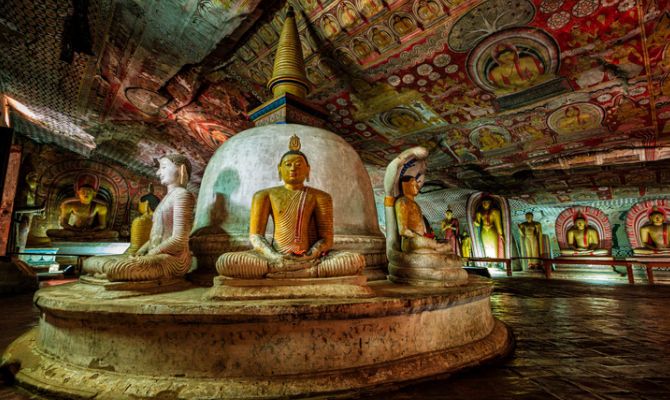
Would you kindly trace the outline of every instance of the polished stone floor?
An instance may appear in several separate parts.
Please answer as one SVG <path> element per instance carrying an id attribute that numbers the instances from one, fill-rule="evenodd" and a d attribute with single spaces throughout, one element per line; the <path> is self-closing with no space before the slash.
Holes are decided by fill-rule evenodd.
<path id="1" fill-rule="evenodd" d="M 670 399 L 670 285 L 639 285 L 615 284 L 601 285 L 565 280 L 515 278 L 494 278 L 496 289 L 492 299 L 492 307 L 495 315 L 514 329 L 517 345 L 514 355 L 500 364 L 473 369 L 442 380 L 422 383 L 385 393 L 366 397 L 371 400 L 437 399 L 541 399 L 545 400 L 610 399 Z M 17 336 L 37 323 L 38 313 L 31 303 L 31 295 L 0 297 L 2 304 L 0 315 L 0 348 L 4 348 Z M 39 399 L 41 398 L 0 383 L 0 399 Z"/>

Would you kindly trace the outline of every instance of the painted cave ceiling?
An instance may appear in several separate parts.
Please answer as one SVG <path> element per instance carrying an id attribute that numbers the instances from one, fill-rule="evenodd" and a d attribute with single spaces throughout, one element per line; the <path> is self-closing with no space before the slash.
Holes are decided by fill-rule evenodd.
<path id="1" fill-rule="evenodd" d="M 0 4 L 0 85 L 16 112 L 11 115 L 17 132 L 92 157 L 107 159 L 143 172 L 150 171 L 154 157 L 174 150 L 189 155 L 195 166 L 195 176 L 201 175 L 208 159 L 222 141 L 253 125 L 247 113 L 271 97 L 266 87 L 287 5 L 295 7 L 308 77 L 312 85 L 308 99 L 330 112 L 328 128 L 342 136 L 359 152 L 375 183 L 396 154 L 418 144 L 430 149 L 428 180 L 438 187 L 459 187 L 490 191 L 538 204 L 588 199 L 598 200 L 665 192 L 670 183 L 670 0 L 468 0 L 297 0 L 281 1 L 239 0 L 7 0 Z"/>

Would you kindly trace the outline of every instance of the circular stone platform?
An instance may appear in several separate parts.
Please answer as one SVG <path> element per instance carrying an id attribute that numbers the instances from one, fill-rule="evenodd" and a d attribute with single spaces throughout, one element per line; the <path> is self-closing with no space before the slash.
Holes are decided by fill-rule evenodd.
<path id="1" fill-rule="evenodd" d="M 150 295 L 108 290 L 103 287 L 76 282 L 37 291 L 35 300 L 42 313 L 40 324 L 10 345 L 3 356 L 3 364 L 15 373 L 17 384 L 69 398 L 124 399 L 152 398 L 207 399 L 260 399 L 320 396 L 344 396 L 437 377 L 508 354 L 513 348 L 513 338 L 508 328 L 491 315 L 490 296 L 493 285 L 486 279 L 473 276 L 466 286 L 443 288 L 401 286 L 382 281 L 369 283 L 376 297 L 353 299 L 317 299 L 221 301 L 202 299 L 207 289 L 194 287 L 177 292 Z"/>

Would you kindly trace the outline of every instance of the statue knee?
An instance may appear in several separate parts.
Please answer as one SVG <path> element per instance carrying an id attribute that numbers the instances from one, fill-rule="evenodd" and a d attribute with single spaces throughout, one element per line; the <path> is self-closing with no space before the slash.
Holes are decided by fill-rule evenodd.
<path id="1" fill-rule="evenodd" d="M 222 254 L 218 259 L 216 263 L 216 269 L 218 274 L 224 276 L 236 278 L 261 278 L 265 276 L 269 270 L 267 261 L 259 257 L 256 257 L 248 252 L 232 252 Z"/>
<path id="2" fill-rule="evenodd" d="M 353 275 L 357 275 L 361 273 L 365 266 L 365 258 L 360 254 L 348 252 L 343 252 L 329 255 L 318 265 L 317 272 L 317 277 L 332 277 Z"/>

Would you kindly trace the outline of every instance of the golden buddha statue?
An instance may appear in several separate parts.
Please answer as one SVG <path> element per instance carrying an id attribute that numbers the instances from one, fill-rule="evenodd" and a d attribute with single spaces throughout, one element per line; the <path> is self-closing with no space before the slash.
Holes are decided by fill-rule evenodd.
<path id="1" fill-rule="evenodd" d="M 463 231 L 461 235 L 461 250 L 462 256 L 465 260 L 466 259 L 470 258 L 471 254 L 472 245 L 471 238 L 468 233 L 467 231 Z"/>
<path id="2" fill-rule="evenodd" d="M 75 189 L 76 197 L 64 200 L 61 204 L 59 222 L 63 229 L 49 229 L 46 233 L 49 238 L 57 240 L 72 240 L 76 241 L 114 239 L 118 238 L 118 232 L 107 229 L 107 221 L 108 205 L 103 201 L 95 198 L 99 187 L 99 178 L 95 175 L 86 173 L 79 176 L 75 183 Z"/>
<path id="3" fill-rule="evenodd" d="M 598 233 L 595 229 L 588 225 L 585 217 L 581 214 L 577 214 L 574 220 L 574 226 L 567 231 L 566 237 L 569 249 L 562 249 L 560 254 L 567 256 L 579 256 L 602 255 L 608 255 L 608 250 L 599 248 L 600 242 Z"/>
<path id="4" fill-rule="evenodd" d="M 130 247 L 124 252 L 127 254 L 135 254 L 150 238 L 152 226 L 153 214 L 155 210 L 160 202 L 160 200 L 157 196 L 153 194 L 153 185 L 149 183 L 149 193 L 148 193 L 141 197 L 138 206 L 141 215 L 133 220 L 131 227 Z"/>
<path id="5" fill-rule="evenodd" d="M 541 250 L 542 232 L 541 224 L 539 222 L 533 221 L 534 216 L 532 212 L 529 212 L 525 214 L 526 221 L 518 225 L 519 230 L 522 242 L 523 249 L 525 250 L 525 257 L 533 257 L 532 259 L 526 260 L 529 268 L 533 268 L 540 265 Z"/>
<path id="6" fill-rule="evenodd" d="M 480 235 L 485 257 L 490 258 L 497 258 L 504 257 L 504 254 L 500 254 L 499 251 L 505 241 L 503 230 L 502 219 L 500 210 L 492 208 L 492 198 L 488 197 L 484 197 L 475 214 L 474 226 L 479 227 L 481 231 Z"/>
<path id="7" fill-rule="evenodd" d="M 277 168 L 283 185 L 261 190 L 254 194 L 251 206 L 250 231 L 250 242 L 253 247 L 250 251 L 224 253 L 218 259 L 216 265 L 217 272 L 224 277 L 243 279 L 262 279 L 323 278 L 359 275 L 365 266 L 364 257 L 357 253 L 338 251 L 329 252 L 333 244 L 333 208 L 331 196 L 326 192 L 303 185 L 309 179 L 310 167 L 306 156 L 300 150 L 300 142 L 298 136 L 292 136 L 288 150 L 281 158 Z M 274 224 L 273 240 L 270 244 L 265 237 L 266 227 L 271 214 Z"/>
<path id="8" fill-rule="evenodd" d="M 191 267 L 191 256 L 189 248 L 189 237 L 193 218 L 194 196 L 185 189 L 191 170 L 190 161 L 180 154 L 171 154 L 162 157 L 159 161 L 158 175 L 162 184 L 167 185 L 167 193 L 153 214 L 150 238 L 141 248 L 131 255 L 96 256 L 84 260 L 83 271 L 95 277 L 112 281 L 141 281 L 176 278 L 183 276 Z"/>
<path id="9" fill-rule="evenodd" d="M 633 249 L 634 254 L 645 255 L 666 255 L 670 254 L 670 241 L 668 235 L 668 223 L 665 222 L 665 214 L 656 207 L 652 207 L 652 211 L 649 215 L 649 223 L 642 226 L 639 231 L 641 244 L 642 243 L 644 248 Z"/>

